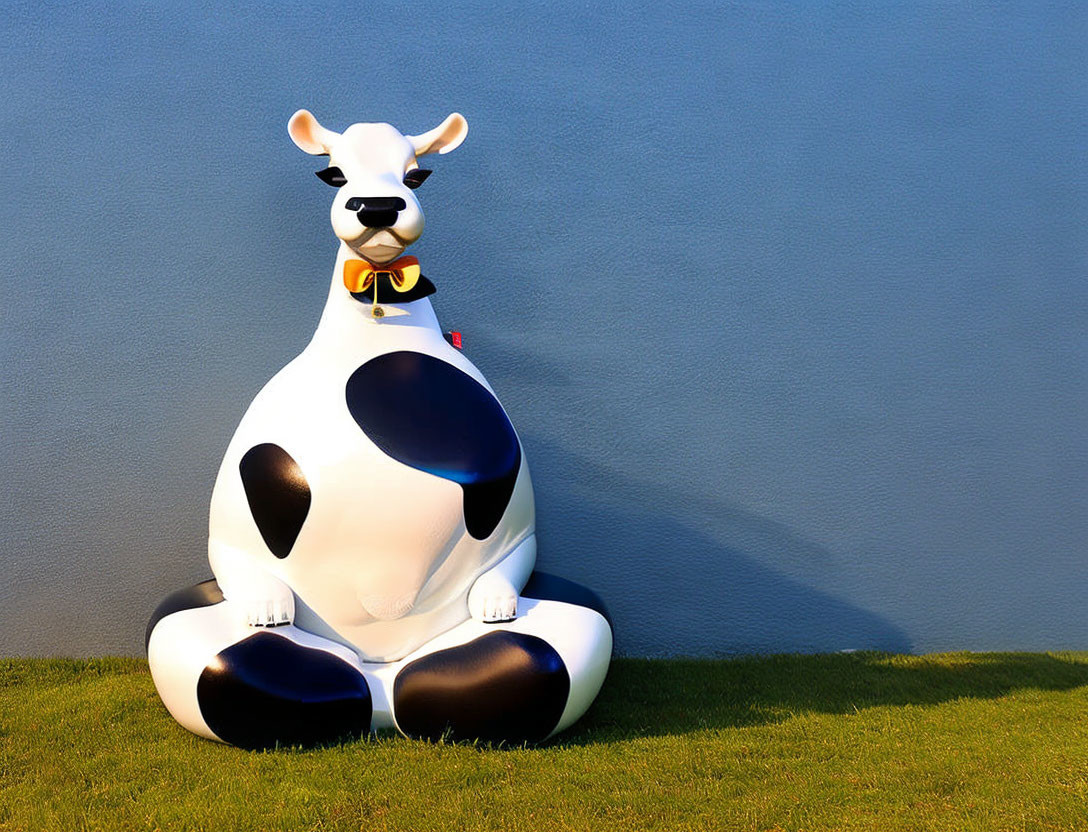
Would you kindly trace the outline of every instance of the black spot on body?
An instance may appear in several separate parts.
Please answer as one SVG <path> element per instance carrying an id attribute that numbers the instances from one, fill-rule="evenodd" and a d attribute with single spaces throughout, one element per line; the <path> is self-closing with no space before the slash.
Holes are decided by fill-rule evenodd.
<path id="1" fill-rule="evenodd" d="M 309 485 L 298 463 L 282 448 L 271 442 L 252 447 L 242 458 L 239 467 L 242 481 L 253 518 L 268 548 L 278 558 L 285 558 L 290 552 L 307 516 L 311 501 Z"/>
<path id="2" fill-rule="evenodd" d="M 569 673 L 555 649 L 540 637 L 499 630 L 465 644 L 433 653 L 411 662 L 398 675 L 394 684 L 394 705 L 397 724 L 406 734 L 435 740 L 450 731 L 454 738 L 516 743 L 541 741 L 556 727 L 566 705 L 570 689 Z"/>
<path id="3" fill-rule="evenodd" d="M 356 737 L 369 730 L 372 713 L 371 695 L 365 679 L 346 662 L 323 650 L 303 647 L 288 639 L 271 633 L 257 633 L 221 651 L 202 672 L 197 685 L 198 704 L 205 723 L 225 742 L 247 748 L 261 748 L 276 745 L 308 745 L 333 741 L 346 736 Z"/>
<path id="4" fill-rule="evenodd" d="M 463 489 L 464 514 L 467 530 L 476 540 L 488 537 L 498 525 L 512 494 L 521 463 L 521 452 L 515 431 L 498 401 L 483 385 L 449 363 L 422 353 L 402 351 L 378 356 L 357 369 L 347 382 L 346 395 L 349 411 L 366 435 L 385 453 L 406 465 L 458 483 Z"/>

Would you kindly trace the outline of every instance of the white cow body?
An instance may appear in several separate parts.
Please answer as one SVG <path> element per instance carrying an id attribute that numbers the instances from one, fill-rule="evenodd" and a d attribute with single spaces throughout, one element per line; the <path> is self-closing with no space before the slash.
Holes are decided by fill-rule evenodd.
<path id="1" fill-rule="evenodd" d="M 533 491 L 524 457 L 511 501 L 497 530 L 484 541 L 468 535 L 462 512 L 462 489 L 455 483 L 406 466 L 379 450 L 352 419 L 345 402 L 345 385 L 352 372 L 375 356 L 403 349 L 428 354 L 454 365 L 490 390 L 480 371 L 443 337 L 428 298 L 390 307 L 388 315 L 380 320 L 345 290 L 340 274 L 351 250 L 342 244 L 325 312 L 310 345 L 262 388 L 242 420 L 225 454 L 211 501 L 209 555 L 213 571 L 227 599 L 258 607 L 273 599 L 249 589 L 266 587 L 269 575 L 294 593 L 298 625 L 349 645 L 371 662 L 400 659 L 430 638 L 468 618 L 467 595 L 474 581 L 534 533 Z M 251 448 L 267 441 L 281 446 L 298 462 L 312 491 L 312 506 L 289 558 L 273 558 L 254 524 L 238 472 L 241 457 Z M 516 571 L 529 575 L 533 558 L 525 558 Z"/>

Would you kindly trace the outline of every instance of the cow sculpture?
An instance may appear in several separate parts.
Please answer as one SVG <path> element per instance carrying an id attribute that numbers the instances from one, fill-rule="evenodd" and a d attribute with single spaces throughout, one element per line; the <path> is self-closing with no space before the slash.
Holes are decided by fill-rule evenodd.
<path id="1" fill-rule="evenodd" d="M 385 123 L 356 123 L 340 134 L 325 128 L 305 109 L 289 119 L 289 135 L 304 152 L 330 157 L 319 178 L 337 189 L 331 210 L 332 227 L 340 242 L 327 302 L 311 343 L 258 393 L 229 443 L 212 495 L 208 535 L 213 579 L 170 595 L 155 612 L 147 630 L 148 663 L 161 698 L 178 723 L 199 735 L 246 747 L 320 743 L 392 727 L 410 736 L 516 742 L 541 741 L 577 721 L 596 697 L 609 666 L 613 639 L 608 615 L 596 594 L 569 581 L 535 572 L 536 542 L 532 485 L 520 442 L 502 406 L 477 368 L 443 336 L 428 298 L 436 289 L 405 250 L 423 233 L 423 216 L 415 192 L 431 172 L 418 166 L 418 158 L 458 148 L 468 132 L 465 118 L 455 113 L 429 132 L 408 137 Z"/>

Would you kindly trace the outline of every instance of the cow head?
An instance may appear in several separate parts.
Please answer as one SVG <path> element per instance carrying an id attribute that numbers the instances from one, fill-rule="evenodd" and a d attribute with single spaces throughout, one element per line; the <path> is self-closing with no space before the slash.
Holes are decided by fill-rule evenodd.
<path id="1" fill-rule="evenodd" d="M 336 236 L 361 257 L 377 265 L 391 262 L 420 237 L 424 226 L 424 217 L 414 192 L 431 172 L 420 167 L 417 158 L 429 154 L 450 152 L 459 146 L 467 135 L 467 122 L 459 113 L 452 113 L 437 127 L 419 135 L 404 135 L 387 123 L 356 123 L 340 134 L 324 128 L 309 111 L 301 109 L 292 116 L 288 125 L 289 134 L 297 146 L 308 154 L 329 156 L 329 166 L 318 173 L 319 178 L 338 189 L 331 210 L 331 223 Z"/>

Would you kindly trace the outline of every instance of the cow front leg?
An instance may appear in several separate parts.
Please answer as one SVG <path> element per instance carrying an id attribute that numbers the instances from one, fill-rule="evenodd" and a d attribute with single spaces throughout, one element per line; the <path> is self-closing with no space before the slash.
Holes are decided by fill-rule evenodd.
<path id="1" fill-rule="evenodd" d="M 487 623 L 493 623 L 513 620 L 517 614 L 518 591 L 524 586 L 533 570 L 536 559 L 536 540 L 534 532 L 516 546 L 502 561 L 476 579 L 469 593 L 468 600 L 469 613 L 474 620 Z"/>

